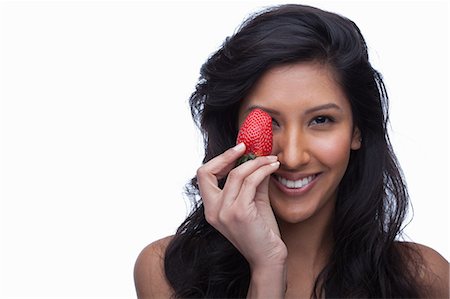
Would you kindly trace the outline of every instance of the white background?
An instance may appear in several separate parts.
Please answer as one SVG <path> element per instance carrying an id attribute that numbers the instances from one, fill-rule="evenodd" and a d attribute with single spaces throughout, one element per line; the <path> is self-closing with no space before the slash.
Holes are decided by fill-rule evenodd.
<path id="1" fill-rule="evenodd" d="M 144 246 L 157 239 L 173 233 L 187 213 L 186 199 L 182 195 L 184 184 L 194 175 L 202 157 L 201 140 L 191 120 L 187 100 L 195 85 L 202 63 L 242 21 L 247 15 L 263 6 L 283 2 L 277 1 L 178 2 L 120 1 L 2 1 L 0 5 L 0 122 L 1 143 L 0 228 L 1 237 L 0 298 L 134 298 L 133 268 L 136 257 Z M 375 1 L 302 1 L 308 4 L 343 14 L 356 22 L 367 39 L 374 66 L 384 74 L 391 100 L 392 140 L 408 181 L 415 214 L 406 231 L 411 240 L 428 245 L 449 259 L 449 128 L 448 23 L 449 15 L 447 2 Z"/>

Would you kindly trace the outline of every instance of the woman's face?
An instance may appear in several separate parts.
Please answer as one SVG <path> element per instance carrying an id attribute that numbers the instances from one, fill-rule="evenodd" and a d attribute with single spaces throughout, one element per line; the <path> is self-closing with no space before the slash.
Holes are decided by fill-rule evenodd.
<path id="1" fill-rule="evenodd" d="M 279 219 L 289 223 L 298 223 L 317 215 L 323 210 L 333 210 L 338 186 L 346 170 L 351 150 L 360 149 L 360 137 L 359 130 L 353 127 L 351 106 L 344 93 L 333 77 L 332 73 L 326 65 L 315 63 L 299 63 L 274 68 L 265 73 L 257 82 L 250 93 L 244 100 L 239 112 L 239 120 L 241 124 L 252 109 L 258 107 L 269 113 L 273 119 L 273 155 L 277 155 L 281 164 L 279 170 L 270 177 L 269 191 L 272 208 Z"/>

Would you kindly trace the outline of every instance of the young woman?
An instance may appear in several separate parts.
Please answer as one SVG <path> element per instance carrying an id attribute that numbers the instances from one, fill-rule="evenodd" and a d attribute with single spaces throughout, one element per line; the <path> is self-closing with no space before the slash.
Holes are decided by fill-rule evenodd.
<path id="1" fill-rule="evenodd" d="M 387 133 L 387 96 L 381 76 L 369 63 L 366 44 L 357 26 L 346 18 L 308 6 L 286 5 L 266 10 L 249 18 L 202 67 L 200 80 L 190 100 L 193 118 L 202 130 L 205 143 L 205 162 L 187 188 L 196 206 L 175 235 L 151 244 L 143 250 L 136 263 L 135 279 L 138 296 L 144 298 L 190 297 L 195 298 L 302 298 L 309 297 L 448 298 L 449 263 L 435 251 L 422 245 L 398 241 L 408 205 L 408 195 L 401 171 L 391 147 Z M 273 118 L 273 150 L 270 156 L 260 157 L 236 167 L 236 160 L 246 151 L 243 144 L 235 145 L 238 129 L 249 112 L 256 107 L 265 110 Z"/>

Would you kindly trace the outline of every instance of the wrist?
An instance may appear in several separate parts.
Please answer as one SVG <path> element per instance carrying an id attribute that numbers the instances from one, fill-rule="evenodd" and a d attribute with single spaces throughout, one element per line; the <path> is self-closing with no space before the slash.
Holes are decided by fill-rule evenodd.
<path id="1" fill-rule="evenodd" d="M 251 268 L 251 277 L 249 290 L 247 298 L 283 298 L 286 290 L 286 270 L 287 268 L 285 263 L 278 264 L 274 264 L 255 267 Z"/>

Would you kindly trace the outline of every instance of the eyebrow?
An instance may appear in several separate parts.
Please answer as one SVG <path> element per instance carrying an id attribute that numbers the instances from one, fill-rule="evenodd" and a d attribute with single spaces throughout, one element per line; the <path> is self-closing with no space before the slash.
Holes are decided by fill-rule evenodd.
<path id="1" fill-rule="evenodd" d="M 250 105 L 246 110 L 246 112 L 249 112 L 255 109 L 260 109 L 272 115 L 279 115 L 281 114 L 277 111 L 272 109 L 257 105 Z"/>
<path id="2" fill-rule="evenodd" d="M 318 111 L 331 109 L 335 109 L 340 111 L 343 109 L 334 103 L 328 103 L 326 104 L 325 104 L 310 108 L 306 110 L 304 114 L 310 114 Z M 275 110 L 257 105 L 250 105 L 246 110 L 246 112 L 250 112 L 252 110 L 257 108 L 262 110 L 272 115 L 280 115 L 280 112 L 279 112 Z"/>
<path id="3" fill-rule="evenodd" d="M 331 109 L 342 110 L 337 104 L 333 103 L 327 103 L 329 104 L 325 104 L 314 107 L 311 108 L 306 110 L 304 114 L 310 114 L 318 111 Z"/>

